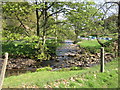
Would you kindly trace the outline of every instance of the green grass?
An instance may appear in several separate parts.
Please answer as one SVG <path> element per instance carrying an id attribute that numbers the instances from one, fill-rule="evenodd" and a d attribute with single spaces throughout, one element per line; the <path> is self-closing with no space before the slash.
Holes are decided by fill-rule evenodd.
<path id="1" fill-rule="evenodd" d="M 79 45 L 81 45 L 79 46 L 83 48 L 88 52 L 89 52 L 93 54 L 95 53 L 99 53 L 100 51 L 100 49 L 101 45 L 96 41 L 98 40 L 81 40 L 83 41 L 76 43 Z M 107 40 L 99 40 L 103 43 L 108 42 Z M 105 47 L 105 51 L 107 51 L 108 52 L 112 50 L 106 50 L 109 48 Z"/>
<path id="2" fill-rule="evenodd" d="M 100 47 L 100 45 L 97 41 L 96 39 L 94 40 L 83 40 L 77 44 L 80 45 L 82 47 Z M 105 43 L 107 41 L 105 40 L 99 40 L 103 43 Z"/>
<path id="3" fill-rule="evenodd" d="M 106 65 L 105 72 L 103 73 L 98 72 L 100 73 L 88 73 L 82 76 L 74 76 L 73 78 L 71 77 L 73 79 L 68 79 L 52 83 L 53 84 L 47 84 L 46 87 L 48 87 L 48 86 L 52 88 L 118 88 L 118 63 L 115 61 L 112 62 Z"/>
<path id="4" fill-rule="evenodd" d="M 118 86 L 118 80 L 118 76 L 117 72 L 118 74 L 117 68 L 118 70 L 118 63 L 116 59 L 115 61 L 113 61 L 107 64 L 105 64 L 105 73 L 96 73 L 97 77 L 96 79 L 92 73 L 88 74 L 83 74 L 86 73 L 93 71 L 99 71 L 100 65 L 96 66 L 86 69 L 74 71 L 59 71 L 61 72 L 55 71 L 48 71 L 38 72 L 22 74 L 18 76 L 13 76 L 5 78 L 3 86 L 3 88 L 8 88 L 6 87 L 14 88 L 31 87 L 35 87 L 44 88 L 44 86 L 50 84 L 52 86 L 53 83 L 54 85 L 55 80 L 59 80 L 61 79 L 68 80 L 68 83 L 69 81 L 69 85 L 67 86 L 63 83 L 61 83 L 59 84 L 61 88 L 68 87 L 75 88 L 76 86 L 76 88 L 83 87 L 87 88 L 85 87 L 114 87 L 114 88 Z M 82 78 L 75 78 L 78 80 L 74 81 L 69 80 L 68 79 L 68 78 L 73 77 L 79 75 L 81 75 L 82 74 L 86 75 Z M 108 73 L 108 70 L 112 70 L 110 71 Z M 84 79 L 86 80 L 81 80 Z"/>
<path id="5" fill-rule="evenodd" d="M 78 74 L 83 71 L 75 71 L 61 72 L 57 72 L 43 71 L 44 72 L 40 72 L 28 73 L 17 76 L 13 76 L 6 78 L 5 78 L 3 87 L 9 87 L 7 86 L 15 88 L 14 87 L 16 88 L 17 87 L 22 87 L 22 86 L 27 84 L 28 85 L 36 85 L 40 87 L 43 87 L 45 83 L 46 85 L 47 82 L 51 82 L 57 79 L 59 79 L 64 78 L 65 80 L 65 78 L 73 76 L 74 74 Z"/>

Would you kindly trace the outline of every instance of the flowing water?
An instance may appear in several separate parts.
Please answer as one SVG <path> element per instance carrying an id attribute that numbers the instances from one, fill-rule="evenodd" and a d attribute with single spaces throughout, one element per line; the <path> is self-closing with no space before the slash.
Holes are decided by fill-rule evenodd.
<path id="1" fill-rule="evenodd" d="M 83 49 L 79 49 L 79 46 L 75 44 L 73 44 L 73 41 L 69 40 L 65 40 L 62 44 L 61 46 L 56 49 L 56 55 L 57 55 L 55 59 L 53 60 L 44 61 L 41 65 L 41 66 L 45 67 L 43 66 L 48 66 L 48 65 L 54 69 L 52 70 L 57 70 L 61 68 L 71 67 L 73 65 L 71 64 L 74 63 L 75 64 L 75 62 L 74 62 L 73 61 L 75 61 L 75 58 L 73 57 L 79 53 L 79 55 L 82 55 L 82 54 L 81 53 L 85 52 L 81 50 Z M 27 70 L 23 69 L 18 69 L 14 70 L 16 69 L 11 70 L 7 70 L 6 75 L 6 77 L 13 75 L 18 75 L 22 73 L 30 72 L 34 72 L 37 70 L 34 68 L 35 69 L 31 68 L 33 69 L 25 69 Z M 99 64 L 100 63 L 89 63 L 89 66 L 91 66 Z M 85 63 L 83 60 L 84 63 L 81 63 L 81 65 L 85 65 L 83 64 Z M 68 63 L 66 62 L 70 62 L 70 63 Z M 81 60 L 79 57 L 78 58 Z M 79 63 L 78 61 L 77 64 Z M 83 57 L 84 55 L 83 53 L 83 55 Z M 71 61 L 73 62 L 71 63 Z M 106 61 L 105 62 L 106 64 Z"/>
<path id="2" fill-rule="evenodd" d="M 65 40 L 60 47 L 57 48 L 56 51 L 57 58 L 56 59 L 60 61 L 58 62 L 55 61 L 57 60 L 52 60 L 46 61 L 42 63 L 43 66 L 47 66 L 48 63 L 51 67 L 55 68 L 53 67 L 58 66 L 59 66 L 59 64 L 63 63 L 61 62 L 67 59 L 67 60 L 71 57 L 68 57 L 68 54 L 70 54 L 74 53 L 75 55 L 76 51 L 76 47 L 73 43 L 73 41 L 69 40 Z M 15 69 L 7 70 L 6 73 L 5 77 L 6 75 L 6 77 L 14 75 L 17 75 L 28 72 L 35 72 L 36 71 L 35 67 L 34 69 Z"/>

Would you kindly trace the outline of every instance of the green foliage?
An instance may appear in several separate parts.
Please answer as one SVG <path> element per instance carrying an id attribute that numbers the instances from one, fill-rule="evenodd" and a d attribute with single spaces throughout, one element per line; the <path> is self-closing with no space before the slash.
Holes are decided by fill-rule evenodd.
<path id="1" fill-rule="evenodd" d="M 75 82 L 71 82 L 73 81 L 69 82 L 69 88 L 78 88 L 79 86 L 79 84 Z"/>
<path id="2" fill-rule="evenodd" d="M 100 50 L 100 47 L 94 46 L 92 47 L 84 47 L 84 48 L 86 51 L 87 52 L 94 54 L 100 52 L 99 48 Z"/>
<path id="3" fill-rule="evenodd" d="M 3 37 L 2 38 L 3 42 L 6 41 L 8 42 L 9 41 L 19 40 L 23 38 L 21 35 L 22 34 L 16 33 L 12 33 L 9 31 L 4 31 L 3 29 L 2 34 Z"/>
<path id="4" fill-rule="evenodd" d="M 51 71 L 53 69 L 50 67 L 42 67 L 44 68 L 39 68 L 36 70 L 37 72 L 42 71 Z"/>
<path id="5" fill-rule="evenodd" d="M 4 41 L 3 46 L 3 52 L 8 50 L 6 49 L 8 48 L 11 57 L 23 57 L 39 59 L 40 61 L 43 60 L 49 60 L 51 56 L 51 55 L 55 55 L 56 47 L 60 44 L 53 42 L 56 40 L 45 40 L 43 41 L 43 36 L 50 36 L 54 35 L 57 29 L 58 28 L 51 26 L 55 26 L 55 19 L 49 14 L 56 12 L 56 7 L 57 9 L 57 10 L 62 9 L 62 8 L 64 5 L 64 3 L 60 3 L 56 2 L 57 3 L 51 2 L 36 2 L 39 4 L 30 3 L 26 2 L 20 3 L 22 2 L 7 2 L 2 6 L 3 10 L 4 23 L 3 38 Z M 31 36 L 34 36 L 36 33 L 35 28 L 36 30 L 36 27 L 42 28 L 44 30 L 39 30 L 40 32 L 40 36 L 36 38 L 32 39 Z M 45 18 L 45 20 L 43 20 L 44 13 L 42 12 L 46 11 L 47 15 Z M 38 10 L 38 14 L 39 20 L 36 18 L 36 14 L 35 11 Z M 36 25 L 37 19 L 38 21 L 39 22 L 43 22 L 38 25 L 37 23 Z M 20 40 L 21 43 L 17 42 L 13 42 L 17 40 Z M 50 5 L 52 6 L 50 8 L 46 8 Z M 64 10 L 63 8 L 62 12 Z M 6 19 L 9 18 L 11 19 Z M 55 29 L 53 28 L 57 28 Z M 50 11 L 52 12 L 49 12 Z M 11 23 L 12 22 L 14 23 Z M 46 23 L 48 24 L 45 24 Z M 45 41 L 45 44 L 44 42 Z"/>
<path id="6" fill-rule="evenodd" d="M 99 12 L 96 13 L 94 17 L 92 16 L 94 12 L 95 13 L 97 10 L 95 6 L 94 8 L 95 3 L 93 2 L 87 2 L 81 3 L 83 2 L 79 3 L 78 2 L 76 3 L 72 3 L 67 6 L 70 8 L 72 8 L 65 14 L 67 14 L 66 16 L 67 20 L 71 26 L 68 26 L 72 28 L 70 29 L 73 29 L 75 34 L 75 40 L 76 42 L 78 35 L 79 37 L 79 34 L 84 32 L 85 34 L 85 30 L 87 34 L 87 31 L 89 35 L 91 32 L 95 32 L 93 30 L 97 29 L 96 30 L 96 31 L 101 30 L 102 27 L 98 25 L 96 25 L 95 21 L 99 21 L 99 23 L 103 22 L 98 20 L 101 16 L 101 13 Z M 92 21 L 91 19 L 92 17 Z"/>
<path id="7" fill-rule="evenodd" d="M 76 44 L 81 45 L 79 46 L 83 48 L 87 51 L 86 52 L 92 53 L 92 54 L 100 52 L 99 50 L 101 46 L 100 45 L 97 41 L 98 40 L 83 40 L 79 43 Z M 102 40 L 100 41 L 103 43 L 108 41 Z"/>
<path id="8" fill-rule="evenodd" d="M 103 73 L 99 72 L 97 73 L 92 74 L 94 73 L 87 73 L 82 75 L 82 78 L 81 76 L 77 76 L 71 77 L 70 79 L 60 80 L 62 81 L 58 80 L 60 81 L 56 84 L 59 89 L 59 87 L 62 88 L 118 88 L 118 81 L 117 83 L 118 79 L 118 69 L 117 65 L 118 67 L 117 62 L 116 65 L 115 64 L 116 61 L 115 61 L 111 63 L 110 63 L 105 66 L 106 67 L 106 71 Z M 49 84 L 50 86 L 55 85 L 55 83 L 51 84 Z M 62 87 L 61 85 L 62 83 Z"/>
<path id="9" fill-rule="evenodd" d="M 96 41 L 98 40 L 83 40 L 79 43 L 78 44 L 82 47 L 100 47 L 100 44 Z M 107 41 L 105 40 L 99 40 L 103 43 Z"/>
<path id="10" fill-rule="evenodd" d="M 118 40 L 114 38 L 113 39 L 106 42 L 103 44 L 107 47 L 105 47 L 105 51 L 108 52 L 113 53 L 115 45 L 114 47 L 114 43 Z"/>
<path id="11" fill-rule="evenodd" d="M 83 40 L 79 43 L 76 44 L 80 45 L 80 47 L 84 48 L 86 51 L 87 52 L 94 54 L 100 52 L 100 47 L 101 47 L 99 43 L 98 44 L 97 40 Z M 107 47 L 103 47 L 105 48 L 105 52 L 111 52 L 109 53 L 113 52 L 114 45 L 112 44 L 117 40 L 115 39 L 111 39 L 113 40 L 104 41 L 106 40 L 101 40 L 101 42 Z"/>
<path id="12" fill-rule="evenodd" d="M 104 22 L 105 28 L 106 30 L 105 31 L 110 34 L 114 34 L 117 33 L 117 22 L 118 24 L 117 16 L 118 15 L 114 14 L 110 16 L 104 20 L 105 24 Z"/>
<path id="13" fill-rule="evenodd" d="M 78 79 L 77 77 L 76 82 L 80 83 L 84 83 L 82 79 L 81 81 L 79 77 Z"/>
<path id="14" fill-rule="evenodd" d="M 59 47 L 59 43 L 58 41 L 54 39 L 48 40 L 43 39 L 43 37 L 57 37 L 57 39 L 62 39 L 60 40 L 68 39 L 75 40 L 75 42 L 78 42 L 77 37 L 78 36 L 82 33 L 86 36 L 86 35 L 93 34 L 101 34 L 101 32 L 100 31 L 104 29 L 103 27 L 105 23 L 104 22 L 105 20 L 109 26 L 104 30 L 110 29 L 110 31 L 111 31 L 117 28 L 116 27 L 115 23 L 116 21 L 116 16 L 112 16 L 104 20 L 104 21 L 100 20 L 103 15 L 104 14 L 98 11 L 93 18 L 93 12 L 94 14 L 97 10 L 96 5 L 94 2 L 87 2 L 87 1 L 79 3 L 77 2 L 71 3 L 73 2 L 41 2 L 43 1 L 35 3 L 21 2 L 5 2 L 2 7 L 3 9 L 3 30 L 4 28 L 2 35 L 3 33 L 3 52 L 9 52 L 11 57 L 24 57 L 33 58 L 41 60 L 46 60 L 50 59 L 51 55 L 55 55 L 55 52 L 58 45 Z M 88 41 L 79 45 L 83 47 L 88 51 L 90 51 L 90 53 L 97 53 L 100 46 L 99 44 L 93 41 Z M 64 18 L 65 16 L 65 20 L 58 20 L 58 13 L 63 13 Z M 106 51 L 110 51 L 111 46 L 111 44 L 109 48 L 105 48 Z M 115 22 L 109 24 L 110 19 L 111 20 Z M 32 37 L 37 34 L 40 37 Z M 22 40 L 19 42 L 13 42 L 17 40 Z M 104 43 L 107 45 L 110 43 Z M 37 10 L 38 12 L 38 18 L 37 15 Z M 116 34 L 116 30 L 114 31 Z"/>
<path id="15" fill-rule="evenodd" d="M 14 15 L 24 16 L 30 12 L 31 8 L 29 7 L 31 7 L 28 2 L 22 2 L 24 3 L 18 2 L 5 2 L 7 3 L 2 6 L 3 8 L 3 13 L 4 13 L 9 16 Z"/>
<path id="16" fill-rule="evenodd" d="M 3 53 L 8 52 L 10 57 L 12 58 L 12 57 L 16 58 L 19 57 L 26 58 L 39 59 L 40 61 L 43 60 L 50 60 L 48 59 L 52 56 L 51 55 L 55 54 L 56 47 L 60 44 L 56 43 L 55 44 L 55 40 L 49 40 L 45 41 L 47 42 L 46 45 L 44 54 L 42 51 L 43 46 L 42 48 L 42 40 L 38 39 L 40 38 L 36 36 L 27 37 L 29 36 L 27 36 L 23 38 L 22 36 L 22 38 L 18 35 L 20 34 L 15 34 L 14 34 L 13 33 L 9 35 L 13 35 L 11 36 L 13 37 L 9 36 L 4 38 L 3 37 L 4 41 L 2 44 Z M 15 37 L 14 39 L 13 36 Z M 7 41 L 9 42 L 6 42 Z"/>
<path id="17" fill-rule="evenodd" d="M 46 44 L 47 48 L 50 48 L 48 50 L 49 54 L 54 55 L 56 54 L 56 48 L 60 45 L 59 41 L 57 44 L 56 41 L 57 40 L 53 39 L 48 40 L 50 39 L 46 40 Z"/>
<path id="18" fill-rule="evenodd" d="M 36 50 L 34 48 L 36 44 L 37 43 L 23 42 L 15 41 L 17 42 L 5 42 L 2 44 L 3 52 L 4 54 L 4 52 L 8 52 L 10 57 L 23 57 L 34 58 L 34 57 Z"/>
<path id="19" fill-rule="evenodd" d="M 116 39 L 111 39 L 113 40 L 110 40 L 104 43 L 106 47 L 107 45 L 108 47 L 112 44 L 113 44 L 114 41 L 116 41 Z"/>

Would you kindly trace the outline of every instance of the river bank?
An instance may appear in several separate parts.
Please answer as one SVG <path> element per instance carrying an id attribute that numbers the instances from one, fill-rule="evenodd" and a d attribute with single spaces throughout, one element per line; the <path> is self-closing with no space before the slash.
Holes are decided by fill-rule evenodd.
<path id="1" fill-rule="evenodd" d="M 41 68 L 46 66 L 50 66 L 51 67 L 55 70 L 62 68 L 67 68 L 75 66 L 78 67 L 90 67 L 95 65 L 100 64 L 100 53 L 97 53 L 93 54 L 87 53 L 85 49 L 76 44 L 73 44 L 73 41 L 67 40 L 63 43 L 63 45 L 57 48 L 56 51 L 56 56 L 52 57 L 52 59 L 50 60 L 39 62 L 38 61 L 26 58 L 19 58 L 13 59 L 15 58 L 11 58 L 8 60 L 7 71 L 7 75 L 5 76 L 10 76 L 11 74 L 16 75 L 14 74 L 24 73 L 30 71 L 35 72 L 37 68 Z M 113 54 L 109 53 L 105 53 L 105 63 L 113 60 L 114 56 Z"/>

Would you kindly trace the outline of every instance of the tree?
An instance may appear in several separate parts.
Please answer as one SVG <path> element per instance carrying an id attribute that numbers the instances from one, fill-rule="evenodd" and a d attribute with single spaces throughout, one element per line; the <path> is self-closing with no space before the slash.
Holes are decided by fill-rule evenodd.
<path id="1" fill-rule="evenodd" d="M 91 17 L 93 13 L 94 13 L 98 10 L 94 7 L 95 3 L 93 2 L 86 2 L 80 3 L 76 2 L 78 3 L 73 3 L 68 6 L 70 8 L 71 8 L 67 14 L 66 17 L 69 22 L 69 24 L 70 24 L 73 29 L 74 27 L 75 37 L 76 35 L 75 41 L 77 41 L 78 35 L 83 32 L 86 31 L 87 32 L 89 32 L 94 29 L 93 28 L 94 26 L 90 23 L 94 23 L 93 20 L 94 19 L 95 19 L 100 15 L 97 15 L 97 13 L 95 18 Z"/>
<path id="2" fill-rule="evenodd" d="M 43 47 L 42 51 L 44 54 L 44 50 L 46 42 L 46 37 L 49 26 L 48 27 L 49 23 L 49 21 L 52 19 L 50 17 L 58 13 L 60 13 L 64 11 L 64 7 L 63 9 L 64 3 L 56 2 L 44 2 L 46 1 L 38 2 L 37 0 L 34 2 L 36 3 L 32 5 L 35 7 L 36 13 L 37 27 L 37 36 L 41 37 L 42 37 L 42 43 Z M 40 36 L 40 31 L 42 35 Z M 41 21 L 43 22 L 40 22 Z"/>
<path id="3" fill-rule="evenodd" d="M 30 6 L 29 3 L 25 2 L 20 3 L 22 2 L 7 2 L 3 4 L 3 18 L 6 23 L 6 27 L 4 27 L 4 30 L 6 30 L 10 28 L 11 27 L 12 28 L 17 27 L 11 31 L 14 32 L 18 32 L 18 33 L 22 31 L 22 29 L 24 29 L 23 32 L 23 34 L 25 34 L 29 36 L 30 35 L 30 31 L 31 29 L 29 25 L 30 25 L 30 21 L 27 20 L 29 19 L 27 19 L 31 13 L 32 16 L 31 12 L 32 12 L 31 4 Z M 17 28 L 19 29 L 16 29 Z"/>
<path id="4" fill-rule="evenodd" d="M 105 21 L 104 26 L 107 32 L 108 33 L 112 34 L 117 33 L 117 26 L 118 20 L 117 19 L 117 15 L 112 15 L 108 17 L 109 18 L 104 19 L 104 23 Z"/>

